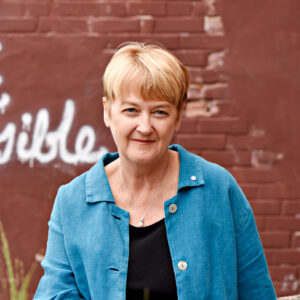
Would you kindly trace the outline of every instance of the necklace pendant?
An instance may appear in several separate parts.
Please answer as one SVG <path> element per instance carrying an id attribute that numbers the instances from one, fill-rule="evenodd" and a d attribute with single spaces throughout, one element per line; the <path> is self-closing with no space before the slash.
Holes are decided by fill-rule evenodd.
<path id="1" fill-rule="evenodd" d="M 137 226 L 138 227 L 143 227 L 144 226 L 143 219 L 141 219 Z"/>

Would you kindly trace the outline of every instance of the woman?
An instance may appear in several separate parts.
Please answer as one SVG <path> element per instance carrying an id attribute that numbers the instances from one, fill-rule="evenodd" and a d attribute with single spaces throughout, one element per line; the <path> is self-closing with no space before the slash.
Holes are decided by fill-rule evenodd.
<path id="1" fill-rule="evenodd" d="M 106 154 L 88 171 L 59 189 L 49 223 L 49 234 L 46 254 L 42 263 L 45 273 L 40 282 L 34 299 L 177 299 L 181 300 L 206 299 L 276 299 L 260 240 L 250 206 L 235 180 L 225 169 L 190 153 L 178 145 L 168 146 L 179 127 L 189 84 L 189 75 L 185 67 L 171 54 L 158 46 L 129 43 L 115 53 L 104 74 L 104 96 L 103 101 L 105 125 L 110 128 L 119 153 Z"/>

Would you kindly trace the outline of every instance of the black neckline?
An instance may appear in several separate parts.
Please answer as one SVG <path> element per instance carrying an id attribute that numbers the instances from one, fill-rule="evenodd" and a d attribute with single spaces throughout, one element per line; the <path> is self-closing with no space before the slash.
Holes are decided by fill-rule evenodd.
<path id="1" fill-rule="evenodd" d="M 136 230 L 137 231 L 148 230 L 153 228 L 156 227 L 162 223 L 163 223 L 165 218 L 163 218 L 158 221 L 152 224 L 146 226 L 140 227 L 139 227 L 129 224 L 130 229 Z"/>

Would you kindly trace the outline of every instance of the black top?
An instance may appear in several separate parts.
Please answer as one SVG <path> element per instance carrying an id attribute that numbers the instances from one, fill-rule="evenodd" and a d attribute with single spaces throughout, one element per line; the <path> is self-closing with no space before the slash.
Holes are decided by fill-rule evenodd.
<path id="1" fill-rule="evenodd" d="M 130 237 L 129 258 L 126 300 L 176 300 L 177 298 L 176 284 L 165 228 L 164 219 L 163 219 L 151 225 L 141 228 L 130 225 L 129 230 Z"/>

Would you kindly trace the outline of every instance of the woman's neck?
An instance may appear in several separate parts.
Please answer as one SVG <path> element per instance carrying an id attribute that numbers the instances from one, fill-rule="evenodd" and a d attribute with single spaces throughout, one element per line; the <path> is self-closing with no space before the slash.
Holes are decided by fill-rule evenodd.
<path id="1" fill-rule="evenodd" d="M 121 157 L 120 156 L 119 161 L 118 170 L 121 182 L 132 191 L 138 191 L 142 189 L 147 189 L 151 190 L 159 184 L 164 178 L 168 172 L 169 167 L 172 163 L 172 155 L 169 150 L 168 150 L 164 156 L 159 160 L 150 164 L 146 165 L 145 164 L 141 165 L 134 164 Z"/>

